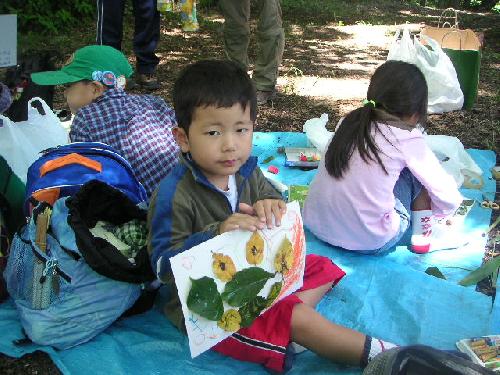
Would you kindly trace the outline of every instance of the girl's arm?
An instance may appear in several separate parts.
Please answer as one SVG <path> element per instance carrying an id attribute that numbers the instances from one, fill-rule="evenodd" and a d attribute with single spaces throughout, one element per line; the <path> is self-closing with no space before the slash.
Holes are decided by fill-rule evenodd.
<path id="1" fill-rule="evenodd" d="M 427 190 L 431 200 L 431 208 L 434 214 L 443 215 L 449 215 L 454 213 L 461 203 L 463 199 L 452 176 L 443 169 L 435 155 L 425 142 L 423 136 L 407 139 L 402 145 L 400 149 L 404 155 L 407 166 L 411 172 L 421 183 Z"/>

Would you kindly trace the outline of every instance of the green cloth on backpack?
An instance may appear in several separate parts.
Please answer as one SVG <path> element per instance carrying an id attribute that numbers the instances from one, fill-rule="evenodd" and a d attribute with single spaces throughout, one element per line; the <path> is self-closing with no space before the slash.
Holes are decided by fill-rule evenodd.
<path id="1" fill-rule="evenodd" d="M 449 57 L 455 68 L 460 86 L 464 96 L 464 103 L 463 108 L 468 110 L 472 109 L 477 99 L 479 76 L 481 57 L 481 50 L 459 50 L 444 48 L 443 50 Z"/>
<path id="2" fill-rule="evenodd" d="M 115 227 L 113 231 L 116 237 L 131 247 L 138 250 L 146 245 L 147 241 L 147 235 L 148 235 L 146 222 L 145 222 L 136 219 Z"/>
<path id="3" fill-rule="evenodd" d="M 114 225 L 108 222 L 102 221 L 98 221 L 95 226 L 96 227 L 90 229 L 93 236 L 101 238 L 105 240 L 116 248 L 121 253 L 128 258 L 135 258 L 140 249 L 146 245 L 147 239 L 147 227 L 145 222 L 135 219 L 120 225 Z"/>

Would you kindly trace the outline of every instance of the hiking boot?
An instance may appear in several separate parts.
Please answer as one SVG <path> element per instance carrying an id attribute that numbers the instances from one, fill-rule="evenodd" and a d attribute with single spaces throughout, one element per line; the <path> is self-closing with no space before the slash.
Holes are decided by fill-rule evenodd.
<path id="1" fill-rule="evenodd" d="M 258 90 L 256 92 L 257 104 L 260 105 L 266 104 L 266 103 L 275 99 L 276 95 L 276 91 L 274 89 L 270 91 L 266 91 Z"/>
<path id="2" fill-rule="evenodd" d="M 161 87 L 157 76 L 156 73 L 142 74 L 144 73 L 137 73 L 135 80 L 135 83 L 147 90 L 155 90 Z"/>
<path id="3" fill-rule="evenodd" d="M 139 88 L 138 82 L 137 84 L 135 77 L 135 74 L 132 75 L 132 76 L 126 79 L 126 83 L 125 88 L 127 90 L 131 90 Z"/>

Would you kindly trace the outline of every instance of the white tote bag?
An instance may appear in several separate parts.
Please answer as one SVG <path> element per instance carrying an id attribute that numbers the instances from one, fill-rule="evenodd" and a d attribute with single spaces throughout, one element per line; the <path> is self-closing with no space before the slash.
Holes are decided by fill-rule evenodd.
<path id="1" fill-rule="evenodd" d="M 39 153 L 45 149 L 68 143 L 68 132 L 63 128 L 59 119 L 45 102 L 40 98 L 36 97 L 31 99 L 28 103 L 28 120 L 20 122 L 14 122 L 0 114 L 0 154 L 5 160 L 22 182 L 26 183 L 27 173 L 29 166 L 40 156 Z M 45 115 L 40 114 L 37 109 L 30 104 L 35 101 L 39 101 L 42 105 Z"/>
<path id="2" fill-rule="evenodd" d="M 441 48 L 437 42 L 426 36 L 422 35 L 421 37 L 428 46 L 424 46 L 417 38 L 411 38 L 409 30 L 405 27 L 399 40 L 400 30 L 396 34 L 390 49 L 387 60 L 395 60 L 404 61 L 416 65 L 423 73 L 428 86 L 428 113 L 442 113 L 462 109 L 464 98 L 457 76 L 456 71 L 451 61 Z"/>

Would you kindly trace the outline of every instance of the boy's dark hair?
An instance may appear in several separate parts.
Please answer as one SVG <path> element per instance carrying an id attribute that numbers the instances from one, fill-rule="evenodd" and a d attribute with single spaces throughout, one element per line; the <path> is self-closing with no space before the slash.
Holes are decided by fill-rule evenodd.
<path id="1" fill-rule="evenodd" d="M 257 111 L 256 92 L 253 84 L 247 73 L 235 63 L 230 61 L 202 60 L 186 67 L 181 73 L 175 82 L 173 94 L 173 100 L 178 126 L 184 129 L 188 133 L 194 111 L 198 107 L 214 106 L 226 108 L 231 107 L 238 102 L 244 111 L 249 104 L 250 108 L 250 117 L 252 121 L 256 121 Z"/>
<path id="2" fill-rule="evenodd" d="M 396 117 L 400 119 L 418 114 L 418 123 L 424 127 L 427 116 L 428 89 L 423 73 L 414 65 L 399 61 L 388 61 L 378 67 L 371 79 L 367 94 L 367 100 L 372 102 L 349 113 L 338 127 L 325 155 L 325 163 L 326 169 L 330 175 L 336 178 L 341 178 L 344 172 L 348 170 L 349 161 L 356 148 L 365 162 L 376 161 L 382 168 L 386 174 L 387 172 L 378 154 L 380 150 L 373 140 L 372 127 L 379 131 L 376 121 L 385 122 L 378 117 L 382 112 Z"/>

